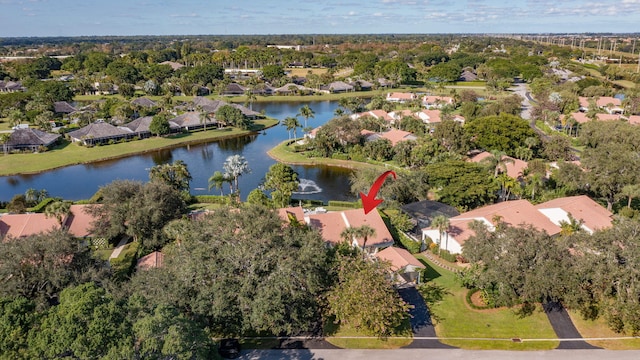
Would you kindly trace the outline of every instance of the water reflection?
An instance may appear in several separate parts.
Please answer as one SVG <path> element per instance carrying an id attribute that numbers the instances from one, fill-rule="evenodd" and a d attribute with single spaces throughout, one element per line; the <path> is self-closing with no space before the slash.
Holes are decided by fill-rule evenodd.
<path id="1" fill-rule="evenodd" d="M 70 166 L 34 175 L 24 175 L 3 177 L 4 181 L 0 181 L 0 200 L 7 201 L 15 194 L 24 193 L 28 188 L 47 189 L 51 195 L 73 200 L 90 198 L 100 187 L 117 179 L 148 181 L 148 170 L 155 165 L 181 160 L 185 162 L 192 175 L 191 189 L 193 194 L 220 194 L 216 189 L 208 190 L 208 178 L 216 171 L 223 171 L 222 165 L 228 156 L 239 154 L 246 157 L 252 172 L 240 177 L 240 185 L 245 200 L 248 193 L 259 186 L 270 166 L 276 162 L 265 154 L 270 149 L 288 138 L 288 133 L 285 127 L 277 125 L 269 129 L 252 135 L 225 139 L 209 143 L 203 143 L 156 151 L 129 157 L 90 164 Z M 295 198 L 321 200 L 352 200 L 356 198 L 349 192 L 349 169 L 321 166 L 293 166 L 300 178 L 318 187 L 295 195 Z M 315 117 L 308 120 L 309 126 L 314 127 L 320 126 L 333 117 L 338 102 L 325 102 L 254 104 L 254 110 L 259 111 L 264 110 L 268 116 L 281 120 L 289 116 L 295 116 L 303 105 L 308 104 L 315 112 Z"/>

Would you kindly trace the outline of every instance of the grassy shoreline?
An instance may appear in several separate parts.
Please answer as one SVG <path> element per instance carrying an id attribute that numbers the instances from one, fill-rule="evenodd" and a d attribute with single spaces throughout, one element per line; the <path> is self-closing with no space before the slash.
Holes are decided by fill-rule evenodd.
<path id="1" fill-rule="evenodd" d="M 255 121 L 254 127 L 250 130 L 241 130 L 234 128 L 228 128 L 180 134 L 168 137 L 157 137 L 89 148 L 67 142 L 44 153 L 38 153 L 12 154 L 0 157 L 0 176 L 7 176 L 23 174 L 34 174 L 72 165 L 85 164 L 116 159 L 154 151 L 192 144 L 204 143 L 246 135 L 272 127 L 280 122 L 276 119 L 264 119 Z"/>
<path id="2" fill-rule="evenodd" d="M 372 168 L 383 169 L 386 167 L 383 166 L 372 164 L 346 160 L 342 160 L 327 158 L 318 158 L 316 157 L 310 158 L 295 152 L 288 146 L 291 141 L 289 140 L 285 140 L 273 148 L 267 151 L 267 155 L 279 162 L 291 165 L 310 165 L 308 166 L 322 165 L 339 167 L 351 169 L 357 169 Z"/>

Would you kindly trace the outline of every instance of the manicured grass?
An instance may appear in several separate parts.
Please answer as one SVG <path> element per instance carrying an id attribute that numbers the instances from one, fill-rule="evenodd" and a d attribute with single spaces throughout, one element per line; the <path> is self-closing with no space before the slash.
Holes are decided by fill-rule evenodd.
<path id="1" fill-rule="evenodd" d="M 0 118 L 0 131 L 4 131 L 9 130 L 11 129 L 10 124 L 8 120 L 9 119 L 4 118 Z"/>
<path id="2" fill-rule="evenodd" d="M 611 350 L 636 350 L 640 349 L 640 338 L 626 339 L 619 339 L 628 335 L 616 333 L 608 327 L 604 318 L 599 318 L 595 320 L 585 320 L 577 311 L 569 311 L 569 314 L 574 324 L 580 333 L 585 338 L 607 338 L 609 339 L 595 340 L 589 340 L 588 342 L 593 345 Z"/>
<path id="3" fill-rule="evenodd" d="M 298 165 L 323 165 L 344 167 L 352 169 L 371 168 L 371 167 L 375 168 L 384 169 L 384 167 L 371 164 L 345 160 L 341 160 L 326 158 L 316 158 L 318 157 L 309 158 L 300 153 L 294 152 L 292 148 L 288 145 L 289 141 L 284 141 L 267 152 L 268 155 L 276 160 L 287 164 Z"/>
<path id="4" fill-rule="evenodd" d="M 418 255 L 418 259 L 427 266 L 427 277 L 436 284 L 446 288 L 450 294 L 444 297 L 443 301 L 431 307 L 436 323 L 436 331 L 442 342 L 447 344 L 465 349 L 522 350 L 547 350 L 555 348 L 560 342 L 542 340 L 529 341 L 533 339 L 553 339 L 557 338 L 546 316 L 540 307 L 531 315 L 526 317 L 519 317 L 513 309 L 502 308 L 486 310 L 472 310 L 466 302 L 465 297 L 468 290 L 460 285 L 454 274 L 431 263 L 424 256 Z M 514 338 L 523 339 L 523 342 L 512 342 Z M 458 339 L 444 339 L 446 338 L 460 338 Z"/>
<path id="5" fill-rule="evenodd" d="M 412 342 L 412 334 L 409 320 L 407 319 L 397 330 L 395 337 L 379 338 L 364 333 L 347 325 L 343 325 L 338 328 L 336 325 L 330 322 L 325 326 L 326 341 L 341 348 L 350 349 L 396 349 L 408 345 Z"/>
<path id="6" fill-rule="evenodd" d="M 114 249 L 110 248 L 112 249 L 106 249 L 94 250 L 93 253 L 93 257 L 100 260 L 107 261 L 108 261 L 110 256 L 112 253 Z"/>
<path id="7" fill-rule="evenodd" d="M 86 163 L 122 157 L 164 148 L 176 147 L 183 144 L 208 142 L 223 138 L 236 136 L 250 133 L 251 131 L 241 130 L 234 128 L 226 128 L 189 133 L 185 133 L 166 137 L 155 137 L 147 139 L 109 145 L 97 146 L 90 148 L 66 142 L 47 152 L 35 154 L 34 153 L 14 154 L 0 157 L 0 176 L 29 173 L 35 173 L 60 167 L 77 164 Z M 278 124 L 278 120 L 272 119 L 256 120 L 254 130 L 258 131 Z"/>

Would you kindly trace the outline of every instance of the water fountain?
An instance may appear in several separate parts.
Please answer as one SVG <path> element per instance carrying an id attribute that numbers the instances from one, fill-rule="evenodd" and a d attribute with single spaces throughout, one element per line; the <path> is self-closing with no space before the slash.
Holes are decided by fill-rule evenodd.
<path id="1" fill-rule="evenodd" d="M 322 192 L 322 190 L 317 184 L 315 181 L 307 179 L 300 179 L 299 182 L 299 186 L 298 191 L 294 192 L 294 194 L 299 194 L 303 195 L 314 194 Z"/>

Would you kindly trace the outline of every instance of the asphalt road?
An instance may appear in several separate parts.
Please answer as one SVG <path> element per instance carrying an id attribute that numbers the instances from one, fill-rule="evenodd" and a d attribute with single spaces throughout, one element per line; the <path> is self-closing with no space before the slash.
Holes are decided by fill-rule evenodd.
<path id="1" fill-rule="evenodd" d="M 559 360 L 575 359 L 586 360 L 602 360 L 606 359 L 627 360 L 635 360 L 640 359 L 640 351 L 586 350 L 566 350 L 532 351 L 527 352 L 519 351 L 479 351 L 455 349 L 409 349 L 387 350 L 353 350 L 305 349 L 303 350 L 257 350 L 243 351 L 240 359 L 249 360 L 372 360 L 422 359 L 455 360 L 538 360 L 542 359 Z"/>

